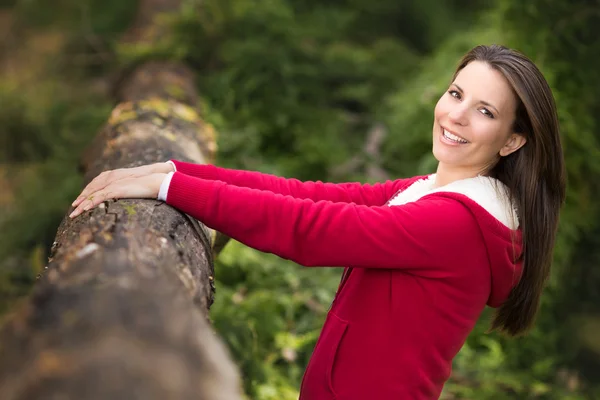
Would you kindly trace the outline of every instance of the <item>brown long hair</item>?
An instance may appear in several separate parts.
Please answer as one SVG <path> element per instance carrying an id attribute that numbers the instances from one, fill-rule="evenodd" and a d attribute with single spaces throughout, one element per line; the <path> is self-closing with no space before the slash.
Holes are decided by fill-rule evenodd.
<path id="1" fill-rule="evenodd" d="M 515 93 L 518 103 L 513 131 L 525 136 L 526 144 L 518 150 L 505 157 L 501 157 L 497 164 L 489 171 L 489 175 L 496 178 L 508 187 L 510 197 L 516 207 L 522 235 L 522 251 L 518 261 L 523 261 L 523 271 L 520 281 L 512 290 L 509 297 L 497 311 L 492 322 L 491 330 L 498 330 L 512 336 L 525 333 L 533 325 L 539 306 L 543 288 L 549 276 L 560 210 L 565 198 L 566 176 L 555 101 L 550 88 L 543 75 L 530 59 L 517 51 L 498 45 L 478 46 L 467 53 L 460 62 L 454 77 L 468 64 L 473 61 L 483 62 L 503 74 Z"/>

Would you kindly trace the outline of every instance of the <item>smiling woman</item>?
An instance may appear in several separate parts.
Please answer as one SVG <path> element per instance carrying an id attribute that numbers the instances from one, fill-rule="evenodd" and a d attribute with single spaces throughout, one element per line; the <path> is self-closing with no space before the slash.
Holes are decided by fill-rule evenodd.
<path id="1" fill-rule="evenodd" d="M 549 274 L 560 209 L 565 199 L 566 175 L 555 101 L 550 88 L 542 74 L 533 62 L 519 52 L 500 46 L 477 46 L 461 60 L 453 79 L 453 85 L 459 90 L 454 95 L 461 106 L 449 107 L 445 121 L 443 111 L 437 112 L 444 103 L 442 98 L 436 107 L 436 124 L 440 119 L 472 136 L 473 143 L 479 144 L 480 154 L 487 154 L 487 164 L 483 155 L 479 160 L 472 152 L 467 162 L 453 163 L 456 171 L 471 168 L 503 184 L 519 219 L 524 251 L 520 258 L 523 262 L 523 275 L 496 315 L 491 327 L 501 329 L 510 334 L 520 334 L 532 325 L 539 306 L 541 291 Z M 439 168 L 452 170 L 452 158 L 447 165 L 440 159 Z M 485 117 L 476 118 L 471 114 L 475 110 L 481 112 Z M 466 86 L 462 92 L 460 85 Z"/>
<path id="2" fill-rule="evenodd" d="M 554 101 L 548 85 L 535 65 L 521 53 L 499 46 L 478 46 L 462 59 L 450 86 L 434 108 L 433 153 L 439 162 L 436 174 L 374 184 L 302 182 L 249 171 L 239 171 L 172 160 L 167 163 L 103 174 L 90 184 L 76 201 L 73 216 L 92 206 L 114 195 L 155 197 L 244 244 L 311 267 L 346 267 L 320 336 L 304 376 L 300 396 L 302 400 L 423 399 L 437 399 L 450 374 L 452 362 L 487 304 L 499 309 L 491 327 L 512 335 L 523 334 L 533 324 L 544 283 L 548 276 L 559 212 L 565 194 L 564 165 Z"/>
<path id="3" fill-rule="evenodd" d="M 518 100 L 513 89 L 503 74 L 484 61 L 473 61 L 458 72 L 448 90 L 440 99 L 435 108 L 433 152 L 439 163 L 437 173 L 438 185 L 453 180 L 487 173 L 500 159 L 520 149 L 527 142 L 523 133 L 513 131 L 513 124 L 515 120 Z"/>

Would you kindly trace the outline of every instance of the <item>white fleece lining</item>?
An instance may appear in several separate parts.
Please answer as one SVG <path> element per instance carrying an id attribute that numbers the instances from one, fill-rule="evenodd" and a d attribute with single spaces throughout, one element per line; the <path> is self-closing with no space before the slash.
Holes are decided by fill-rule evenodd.
<path id="1" fill-rule="evenodd" d="M 494 178 L 482 176 L 459 180 L 438 188 L 434 188 L 435 180 L 435 173 L 415 182 L 403 191 L 399 193 L 388 202 L 388 206 L 397 206 L 416 201 L 428 194 L 440 192 L 450 192 L 463 194 L 478 204 L 501 223 L 510 229 L 517 229 L 518 225 L 517 213 L 513 205 L 512 208 L 509 200 L 506 186 Z"/>

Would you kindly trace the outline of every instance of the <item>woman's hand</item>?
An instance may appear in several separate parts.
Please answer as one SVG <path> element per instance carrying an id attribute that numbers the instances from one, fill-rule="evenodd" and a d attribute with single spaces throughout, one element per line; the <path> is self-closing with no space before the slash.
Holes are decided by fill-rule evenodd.
<path id="1" fill-rule="evenodd" d="M 110 199 L 133 198 L 157 198 L 162 183 L 167 174 L 165 173 L 151 173 L 141 174 L 139 169 L 136 173 L 126 171 L 133 170 L 138 168 L 116 170 L 106 171 L 102 173 L 91 182 L 73 204 L 76 208 L 68 217 L 73 218 L 103 202 Z M 140 168 L 151 167 L 146 166 Z"/>
<path id="2" fill-rule="evenodd" d="M 72 204 L 73 207 L 76 207 L 89 197 L 93 193 L 97 192 L 105 188 L 110 184 L 122 179 L 135 178 L 141 177 L 156 173 L 161 173 L 166 174 L 174 170 L 170 163 L 156 163 L 138 167 L 130 168 L 124 168 L 113 170 L 103 172 L 90 182 Z"/>

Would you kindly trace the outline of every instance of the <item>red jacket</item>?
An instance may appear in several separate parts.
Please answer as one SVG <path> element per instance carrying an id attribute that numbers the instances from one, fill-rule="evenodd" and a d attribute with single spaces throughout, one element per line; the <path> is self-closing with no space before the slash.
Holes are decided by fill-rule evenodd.
<path id="1" fill-rule="evenodd" d="M 456 182 L 424 195 L 418 193 L 418 187 L 432 180 L 426 177 L 403 179 L 372 185 L 305 182 L 262 174 L 173 161 L 177 168 L 168 187 L 167 203 L 199 219 L 208 226 L 258 250 L 272 253 L 305 266 L 345 266 L 344 274 L 303 379 L 300 400 L 437 399 L 450 375 L 453 358 L 461 348 L 486 304 L 497 308 L 504 301 L 520 277 L 521 265 L 514 262 L 520 252 L 520 230 L 509 230 L 511 215 L 505 199 L 488 178 L 479 177 Z M 407 197 L 400 202 L 395 194 Z"/>

